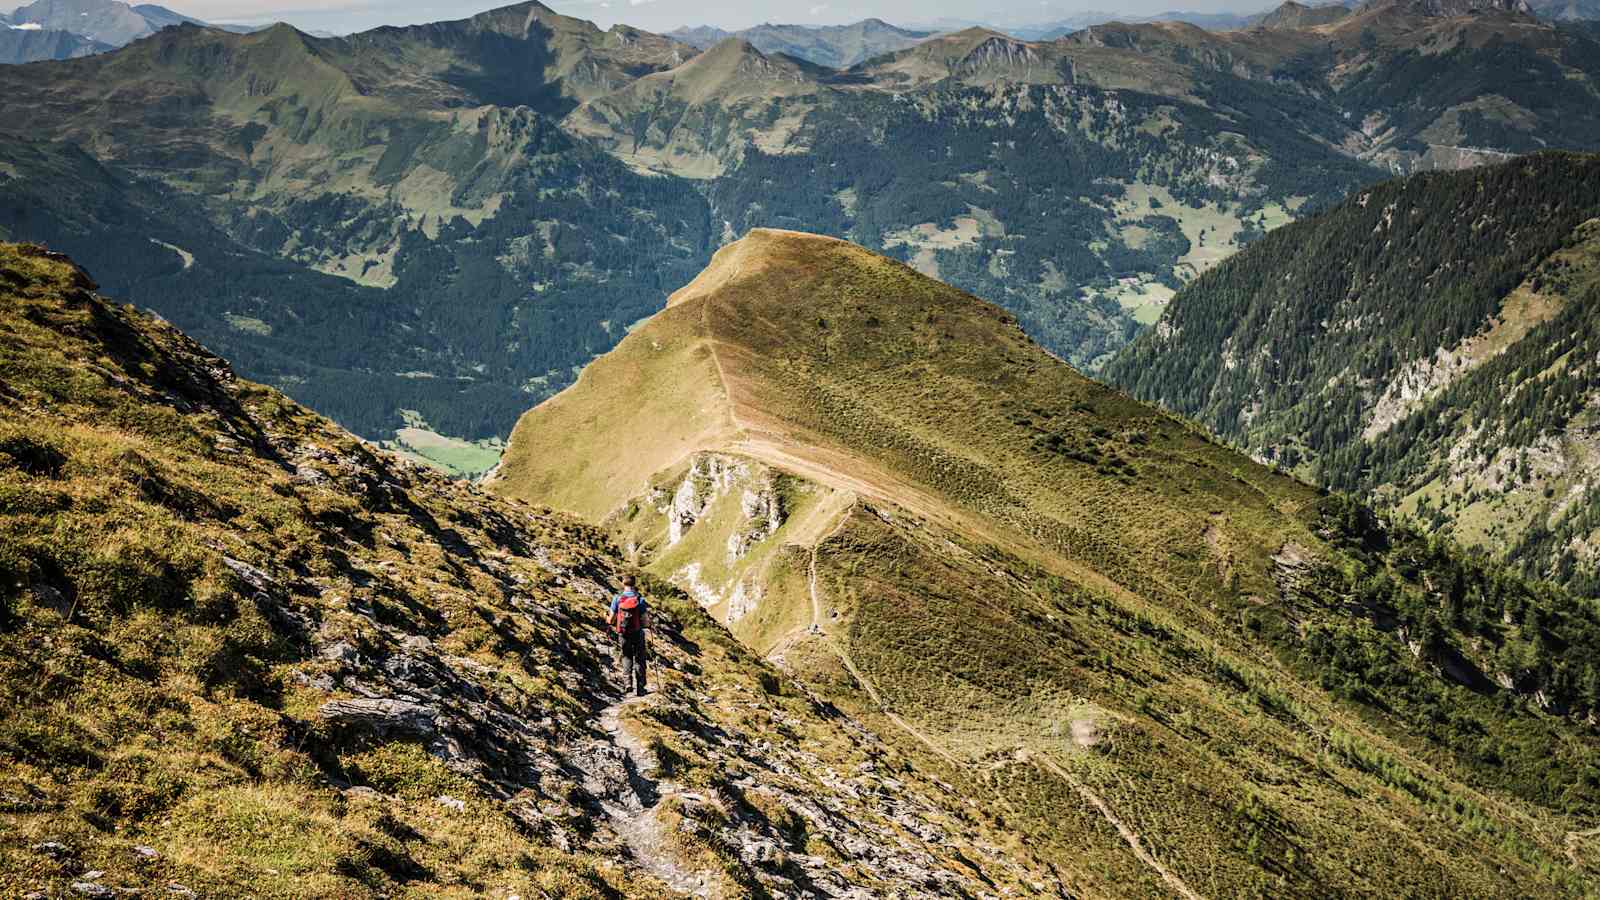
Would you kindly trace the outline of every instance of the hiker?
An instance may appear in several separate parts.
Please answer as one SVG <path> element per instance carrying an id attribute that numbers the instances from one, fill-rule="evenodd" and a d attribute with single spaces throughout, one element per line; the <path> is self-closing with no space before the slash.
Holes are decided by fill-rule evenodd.
<path id="1" fill-rule="evenodd" d="M 613 630 L 615 655 L 623 675 L 625 692 L 631 687 L 639 697 L 646 694 L 646 664 L 647 652 L 645 631 L 648 626 L 648 605 L 637 589 L 635 575 L 624 575 L 622 593 L 613 599 L 607 621 L 609 627 Z"/>

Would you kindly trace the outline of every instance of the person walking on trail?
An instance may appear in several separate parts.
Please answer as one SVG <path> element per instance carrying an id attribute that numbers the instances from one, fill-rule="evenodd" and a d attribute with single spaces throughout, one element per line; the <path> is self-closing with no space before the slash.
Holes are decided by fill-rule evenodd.
<path id="1" fill-rule="evenodd" d="M 638 590 L 634 575 L 624 575 L 623 580 L 623 591 L 613 599 L 607 621 L 609 627 L 613 630 L 615 654 L 624 679 L 624 691 L 631 689 L 640 697 L 646 694 L 646 666 L 647 650 L 645 633 L 648 626 L 648 605 Z"/>

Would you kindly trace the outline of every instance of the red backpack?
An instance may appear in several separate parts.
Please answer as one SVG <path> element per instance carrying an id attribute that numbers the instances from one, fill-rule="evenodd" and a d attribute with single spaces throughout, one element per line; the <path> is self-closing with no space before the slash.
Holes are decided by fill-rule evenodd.
<path id="1" fill-rule="evenodd" d="M 621 595 L 618 604 L 616 626 L 617 632 L 621 634 L 632 634 L 642 630 L 643 625 L 644 605 L 641 597 L 636 593 L 630 591 Z"/>

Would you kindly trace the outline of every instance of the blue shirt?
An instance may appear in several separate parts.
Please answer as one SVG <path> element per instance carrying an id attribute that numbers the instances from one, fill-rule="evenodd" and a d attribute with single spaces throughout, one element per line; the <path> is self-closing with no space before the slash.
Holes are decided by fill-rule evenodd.
<path id="1" fill-rule="evenodd" d="M 638 608 L 642 614 L 648 610 L 648 605 L 644 598 L 634 590 L 630 589 L 613 598 L 610 608 L 610 614 L 613 619 L 618 613 L 621 600 L 626 596 L 631 596 L 637 598 L 638 602 Z"/>

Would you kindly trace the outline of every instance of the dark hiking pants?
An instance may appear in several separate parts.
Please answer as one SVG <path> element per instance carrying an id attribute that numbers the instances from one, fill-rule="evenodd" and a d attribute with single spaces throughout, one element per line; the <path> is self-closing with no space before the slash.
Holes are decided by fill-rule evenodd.
<path id="1" fill-rule="evenodd" d="M 618 635 L 617 658 L 623 678 L 624 691 L 632 690 L 639 694 L 646 693 L 647 652 L 643 630 L 625 635 Z"/>

